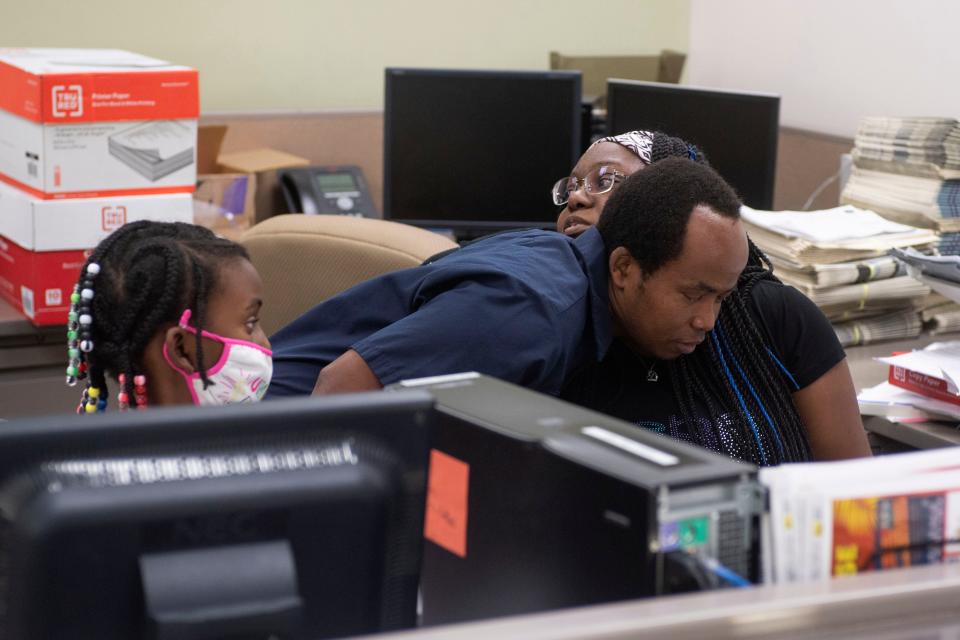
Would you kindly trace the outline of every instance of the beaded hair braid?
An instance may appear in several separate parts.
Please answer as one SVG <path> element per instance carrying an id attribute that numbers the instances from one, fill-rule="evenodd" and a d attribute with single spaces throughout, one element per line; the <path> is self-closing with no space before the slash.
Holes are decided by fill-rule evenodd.
<path id="1" fill-rule="evenodd" d="M 107 405 L 107 375 L 113 375 L 119 382 L 118 405 L 121 410 L 126 409 L 132 396 L 139 410 L 147 406 L 146 378 L 142 362 L 143 352 L 154 334 L 165 325 L 174 325 L 186 308 L 192 309 L 192 324 L 202 329 L 207 300 L 217 285 L 218 268 L 226 260 L 241 258 L 249 259 L 245 249 L 236 243 L 217 237 L 208 229 L 190 224 L 138 221 L 123 226 L 101 242 L 85 263 L 71 297 L 67 336 L 69 363 L 66 372 L 66 383 L 72 387 L 82 380 L 87 380 L 77 413 L 103 412 Z M 197 331 L 196 346 L 199 373 L 204 385 L 208 384 L 200 335 Z"/>

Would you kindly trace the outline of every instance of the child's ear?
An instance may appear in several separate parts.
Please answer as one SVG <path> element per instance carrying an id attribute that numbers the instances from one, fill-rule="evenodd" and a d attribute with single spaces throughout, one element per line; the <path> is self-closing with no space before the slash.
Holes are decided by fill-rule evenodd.
<path id="1" fill-rule="evenodd" d="M 193 342 L 193 336 L 178 326 L 173 326 L 168 329 L 165 335 L 164 342 L 168 356 L 174 365 L 188 375 L 195 373 L 197 371 L 195 350 Z"/>

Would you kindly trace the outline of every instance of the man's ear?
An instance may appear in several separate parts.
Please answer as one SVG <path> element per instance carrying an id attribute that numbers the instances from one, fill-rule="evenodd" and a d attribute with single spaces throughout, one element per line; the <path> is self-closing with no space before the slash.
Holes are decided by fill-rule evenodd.
<path id="1" fill-rule="evenodd" d="M 192 340 L 193 336 L 178 326 L 172 326 L 167 331 L 164 338 L 164 342 L 169 359 L 177 367 L 188 375 L 192 374 L 197 371 L 195 349 Z"/>
<path id="2" fill-rule="evenodd" d="M 608 260 L 608 266 L 611 282 L 613 286 L 619 289 L 627 288 L 632 270 L 639 270 L 639 265 L 626 247 L 622 246 L 617 246 L 611 253 Z"/>

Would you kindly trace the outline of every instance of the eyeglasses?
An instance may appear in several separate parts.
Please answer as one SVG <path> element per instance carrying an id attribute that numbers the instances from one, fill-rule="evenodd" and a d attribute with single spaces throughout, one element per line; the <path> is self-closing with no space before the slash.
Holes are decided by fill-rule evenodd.
<path id="1" fill-rule="evenodd" d="M 595 195 L 606 193 L 612 190 L 616 183 L 623 180 L 626 175 L 616 170 L 603 165 L 587 174 L 584 178 L 579 179 L 574 176 L 563 177 L 552 186 L 552 197 L 554 204 L 558 206 L 566 204 L 573 193 L 580 188 L 584 188 L 587 193 Z"/>

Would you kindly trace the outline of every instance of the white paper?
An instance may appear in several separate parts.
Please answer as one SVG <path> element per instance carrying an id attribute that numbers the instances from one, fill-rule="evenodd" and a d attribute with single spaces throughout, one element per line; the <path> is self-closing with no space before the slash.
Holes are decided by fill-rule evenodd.
<path id="1" fill-rule="evenodd" d="M 892 222 L 871 211 L 860 209 L 850 205 L 846 205 L 832 209 L 806 212 L 782 211 L 765 211 L 755 210 L 745 206 L 740 209 L 742 217 L 752 224 L 786 236 L 801 238 L 819 244 L 835 244 L 850 240 L 858 240 L 888 234 L 897 234 L 913 232 L 917 228 Z"/>

